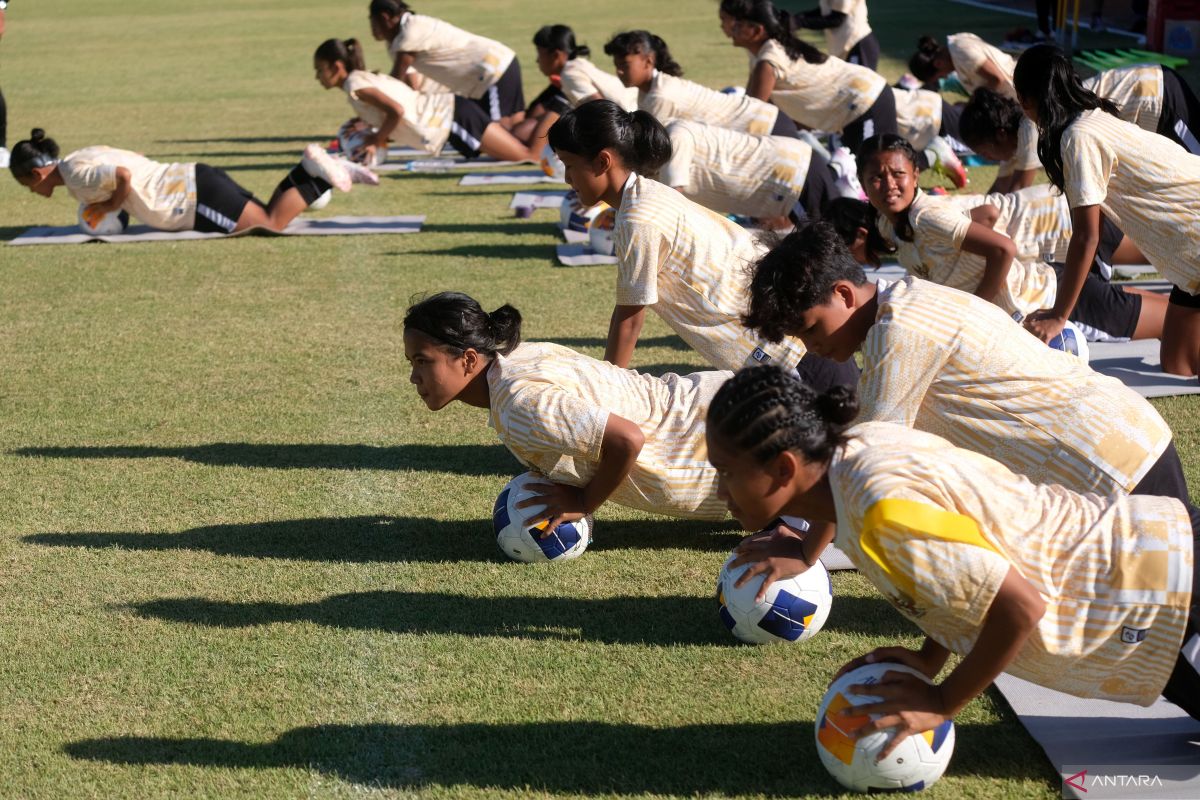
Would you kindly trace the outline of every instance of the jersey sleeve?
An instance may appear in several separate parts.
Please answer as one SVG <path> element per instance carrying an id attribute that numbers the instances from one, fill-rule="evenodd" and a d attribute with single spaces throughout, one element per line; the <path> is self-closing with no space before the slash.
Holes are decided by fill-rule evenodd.
<path id="1" fill-rule="evenodd" d="M 560 88 L 573 106 L 578 104 L 585 98 L 601 92 L 591 78 L 583 68 L 572 61 L 568 61 L 561 74 L 561 81 Z"/>
<path id="2" fill-rule="evenodd" d="M 951 204 L 938 204 L 933 207 L 922 209 L 920 213 L 910 220 L 916 236 L 932 245 L 961 250 L 971 224 L 971 218 Z"/>
<path id="3" fill-rule="evenodd" d="M 694 157 L 695 143 L 692 134 L 682 126 L 672 125 L 667 127 L 670 135 L 672 150 L 671 158 L 661 170 L 659 181 L 671 187 L 687 187 L 690 183 L 691 164 Z"/>
<path id="4" fill-rule="evenodd" d="M 621 219 L 614 231 L 614 251 L 618 258 L 618 273 L 616 291 L 616 305 L 641 306 L 652 305 L 658 301 L 657 280 L 659 271 L 669 252 L 670 244 L 655 226 L 644 224 L 632 225 Z"/>
<path id="5" fill-rule="evenodd" d="M 905 326 L 882 321 L 872 326 L 863 344 L 863 366 L 858 387 L 860 415 L 856 422 L 884 421 L 913 427 L 928 390 L 949 359 L 949 348 Z"/>
<path id="6" fill-rule="evenodd" d="M 609 414 L 607 410 L 584 401 L 564 387 L 546 383 L 521 388 L 509 401 L 505 410 L 503 424 L 508 446 L 519 452 L 542 452 L 595 462 L 600 460 L 604 433 Z"/>
<path id="7" fill-rule="evenodd" d="M 101 194 L 109 196 L 115 191 L 117 183 L 115 165 L 91 162 L 80 164 L 72 164 L 68 162 L 60 162 L 60 171 L 63 175 L 65 185 L 74 192 L 81 192 L 90 196 Z"/>
<path id="8" fill-rule="evenodd" d="M 1107 188 L 1115 166 L 1115 158 L 1111 148 L 1095 136 L 1080 134 L 1076 126 L 1071 126 L 1063 136 L 1061 147 L 1063 158 L 1064 190 L 1070 209 L 1101 204 L 1107 197 Z"/>
<path id="9" fill-rule="evenodd" d="M 778 81 L 785 78 L 792 63 L 783 48 L 772 40 L 767 42 L 758 53 L 755 63 L 755 67 L 759 63 L 766 63 L 770 65 Z"/>
<path id="10" fill-rule="evenodd" d="M 427 21 L 419 15 L 411 14 L 402 26 L 399 32 L 392 42 L 389 49 L 393 55 L 403 52 L 420 52 L 428 49 L 426 40 L 429 32 Z"/>

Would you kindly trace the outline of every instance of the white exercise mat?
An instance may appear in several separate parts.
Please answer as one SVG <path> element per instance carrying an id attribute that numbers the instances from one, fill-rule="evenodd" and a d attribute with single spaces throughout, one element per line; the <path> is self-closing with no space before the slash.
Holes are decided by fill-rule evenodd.
<path id="1" fill-rule="evenodd" d="M 465 175 L 458 184 L 462 186 L 511 185 L 538 184 L 552 184 L 563 185 L 563 181 L 558 180 L 547 175 L 539 169 L 519 170 L 504 172 L 472 174 Z"/>
<path id="2" fill-rule="evenodd" d="M 542 190 L 538 191 L 519 191 L 515 193 L 509 205 L 510 210 L 522 207 L 540 209 L 544 208 L 551 209 L 560 209 L 567 193 L 562 190 Z"/>
<path id="3" fill-rule="evenodd" d="M 433 159 L 386 162 L 371 168 L 377 173 L 386 172 L 441 173 L 474 169 L 482 167 L 512 167 L 531 163 L 514 161 L 500 161 L 488 158 L 472 159 L 474 160 L 437 158 Z"/>
<path id="4" fill-rule="evenodd" d="M 419 232 L 425 220 L 425 215 L 409 216 L 340 216 L 317 219 L 301 217 L 295 220 L 281 233 L 262 228 L 252 228 L 235 234 L 207 233 L 192 231 L 165 232 L 142 225 L 131 226 L 124 233 L 110 236 L 98 236 L 81 232 L 78 226 L 51 226 L 30 228 L 9 242 L 10 245 L 41 245 L 80 244 L 100 241 L 114 244 L 230 238 L 248 235 L 320 236 L 339 235 L 407 234 Z"/>
<path id="5" fill-rule="evenodd" d="M 1088 793 L 1077 792 L 1064 783 L 1065 797 L 1200 798 L 1200 723 L 1172 704 L 1161 699 L 1151 707 L 1076 697 L 1041 687 L 1005 673 L 994 682 L 1022 723 L 1046 753 L 1053 767 L 1067 778 L 1087 768 L 1092 779 L 1075 780 L 1089 788 Z M 1126 794 L 1109 793 L 1091 783 L 1106 767 L 1146 766 L 1139 774 L 1159 776 L 1159 781 L 1126 790 Z M 1167 768 L 1157 774 L 1151 767 Z"/>
<path id="6" fill-rule="evenodd" d="M 570 266 L 614 265 L 618 262 L 616 256 L 609 256 L 596 253 L 586 244 L 560 244 L 556 246 L 556 258 L 562 266 Z"/>

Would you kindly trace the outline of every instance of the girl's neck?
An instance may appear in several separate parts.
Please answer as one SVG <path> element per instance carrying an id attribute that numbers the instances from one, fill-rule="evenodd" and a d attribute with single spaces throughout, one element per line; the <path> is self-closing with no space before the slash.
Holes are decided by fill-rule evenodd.
<path id="1" fill-rule="evenodd" d="M 467 405 L 480 408 L 490 408 L 490 386 L 488 382 L 488 372 L 497 363 L 495 358 L 474 376 L 458 396 L 457 399 Z"/>
<path id="2" fill-rule="evenodd" d="M 602 195 L 601 200 L 613 208 L 619 210 L 623 196 L 623 192 L 633 172 L 625 167 L 614 165 L 609 172 L 612 182 L 609 189 Z"/>
<path id="3" fill-rule="evenodd" d="M 833 496 L 827 467 L 821 478 L 806 492 L 789 503 L 784 510 L 789 515 L 800 516 L 813 522 L 826 522 L 836 524 L 837 520 L 836 507 Z"/>

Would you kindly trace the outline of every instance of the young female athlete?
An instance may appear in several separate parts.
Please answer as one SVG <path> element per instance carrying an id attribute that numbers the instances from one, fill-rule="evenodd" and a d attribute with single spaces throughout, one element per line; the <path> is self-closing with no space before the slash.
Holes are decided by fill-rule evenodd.
<path id="1" fill-rule="evenodd" d="M 969 96 L 979 87 L 987 88 L 1015 100 L 1016 94 L 1013 84 L 1013 74 L 1016 63 L 1012 56 L 985 42 L 974 33 L 961 33 L 948 36 L 944 46 L 931 37 L 925 35 L 919 39 L 917 52 L 910 58 L 909 67 L 911 73 L 925 85 L 954 73 Z"/>
<path id="2" fill-rule="evenodd" d="M 454 93 L 474 100 L 488 113 L 489 119 L 509 128 L 523 120 L 525 107 L 519 62 L 514 52 L 502 43 L 470 33 L 439 19 L 415 13 L 409 4 L 400 0 L 370 0 L 369 13 L 372 35 L 377 40 L 388 42 L 389 53 L 394 57 L 393 76 L 412 82 L 410 68 L 437 81 Z"/>
<path id="3" fill-rule="evenodd" d="M 704 413 L 713 394 L 730 373 L 710 372 L 656 377 L 627 370 L 551 343 L 522 343 L 520 334 L 521 314 L 508 304 L 488 314 L 475 300 L 461 293 L 445 292 L 426 298 L 407 309 L 403 324 L 405 356 L 411 366 L 411 381 L 427 407 L 436 412 L 454 401 L 489 410 L 489 421 L 506 447 L 524 465 L 546 475 L 542 496 L 530 505 L 545 503 L 549 530 L 593 512 L 607 501 L 658 514 L 713 520 L 724 519 L 726 510 L 716 495 L 716 472 L 707 464 L 704 437 Z"/>
<path id="4" fill-rule="evenodd" d="M 1073 232 L 1058 295 L 1052 307 L 1026 321 L 1027 327 L 1044 340 L 1057 335 L 1077 302 L 1096 250 L 1102 211 L 1143 251 L 1151 263 L 1174 285 L 1166 315 L 1160 351 L 1163 370 L 1180 375 L 1200 375 L 1200 157 L 1181 151 L 1173 142 L 1118 118 L 1115 105 L 1083 87 L 1068 58 L 1054 47 L 1039 44 L 1023 53 L 1014 77 L 1023 109 L 1043 132 L 1038 150 L 1051 182 L 1065 192 L 1072 210 Z"/>
<path id="5" fill-rule="evenodd" d="M 1042 163 L 1037 153 L 1037 129 L 1013 99 L 987 88 L 977 88 L 961 111 L 959 119 L 959 140 L 979 154 L 999 163 L 996 177 L 988 192 L 1010 193 L 1032 186 Z"/>
<path id="6" fill-rule="evenodd" d="M 638 107 L 664 123 L 677 119 L 692 120 L 757 135 L 798 136 L 798 131 L 794 122 L 776 106 L 755 97 L 723 93 L 682 78 L 683 70 L 673 59 L 665 42 L 659 37 L 645 30 L 636 30 L 618 34 L 605 45 L 605 53 L 612 56 L 617 75 L 625 86 L 636 88 L 638 92 Z"/>
<path id="7" fill-rule="evenodd" d="M 377 131 L 374 140 L 364 148 L 361 158 L 368 164 L 374 163 L 376 149 L 387 150 L 389 140 L 423 150 L 431 154 L 438 154 L 446 143 L 468 158 L 474 158 L 482 152 L 499 160 L 524 161 L 536 160 L 529 149 L 498 123 L 492 122 L 478 104 L 457 95 L 419 93 L 401 80 L 365 70 L 361 47 L 357 40 L 328 39 L 314 52 L 314 67 L 318 82 L 327 89 L 338 88 L 344 90 L 359 119 Z"/>
<path id="8" fill-rule="evenodd" d="M 1004 671 L 1046 687 L 1072 694 L 1149 706 L 1161 695 L 1200 720 L 1200 617 L 1197 613 L 1196 539 L 1182 504 L 1167 497 L 1086 495 L 1059 485 L 1038 485 L 999 462 L 927 432 L 885 422 L 851 423 L 858 408 L 852 393 L 843 387 L 819 395 L 779 369 L 763 366 L 742 370 L 715 395 L 708 413 L 708 453 L 719 476 L 719 492 L 742 525 L 751 530 L 784 513 L 837 524 L 836 543 L 897 610 L 920 627 L 927 636 L 919 651 L 897 646 L 879 648 L 847 663 L 838 675 L 867 663 L 904 663 L 935 681 L 953 652 L 963 657 L 941 682 L 931 685 L 913 676 L 892 672 L 868 690 L 881 700 L 854 708 L 854 714 L 880 715 L 855 732 L 860 737 L 882 730 L 894 730 L 884 755 L 906 737 L 934 728 L 953 717 Z"/>
<path id="9" fill-rule="evenodd" d="M 754 235 L 724 216 L 687 199 L 670 187 L 644 176 L 656 173 L 671 157 L 671 143 L 665 128 L 646 111 L 626 112 L 613 102 L 599 99 L 568 112 L 550 129 L 549 142 L 566 167 L 566 179 L 586 207 L 602 201 L 617 210 L 613 235 L 618 263 L 616 302 L 609 329 L 605 359 L 621 367 L 629 366 L 648 307 L 656 311 L 673 330 L 717 369 L 736 369 L 748 364 L 768 361 L 790 368 L 800 368 L 805 378 L 818 385 L 855 382 L 856 368 L 852 363 L 837 366 L 811 356 L 801 365 L 805 352 L 799 341 L 791 337 L 772 347 L 745 329 L 738 318 L 744 309 L 748 276 L 745 268 L 763 253 Z"/>
<path id="10" fill-rule="evenodd" d="M 301 161 L 279 184 L 269 202 L 265 205 L 231 179 L 223 170 L 201 163 L 158 163 L 133 152 L 101 146 L 86 147 L 59 158 L 59 146 L 40 129 L 34 129 L 29 139 L 17 143 L 13 148 L 10 168 L 14 179 L 33 192 L 49 198 L 60 185 L 75 199 L 86 204 L 84 219 L 98 221 L 106 214 L 123 209 L 146 225 L 165 231 L 195 230 L 200 232 L 233 233 L 257 226 L 279 231 L 332 186 L 348 192 L 352 182 L 378 183 L 378 178 L 364 167 L 331 157 L 317 144 L 307 146 Z"/>
<path id="11" fill-rule="evenodd" d="M 826 158 L 800 139 L 772 136 L 756 136 L 692 121 L 675 120 L 666 126 L 672 153 L 657 178 L 660 182 L 678 190 L 686 198 L 715 211 L 752 217 L 764 228 L 790 227 L 790 220 L 822 216 L 829 202 L 838 196 L 835 173 Z"/>
<path id="12" fill-rule="evenodd" d="M 1064 271 L 1039 259 L 1018 259 L 1018 245 L 1003 232 L 976 221 L 956 200 L 924 194 L 918 188 L 919 172 L 912 147 L 899 136 L 882 136 L 866 141 L 859 153 L 860 182 L 878 216 L 876 226 L 884 242 L 893 243 L 899 263 L 913 274 L 991 300 L 1019 321 L 1054 304 L 1059 277 Z M 1091 329 L 1090 338 L 1155 338 L 1162 331 L 1162 316 L 1154 314 L 1154 299 L 1144 300 L 1140 294 L 1128 293 L 1094 275 L 1086 280 L 1086 291 L 1070 319 Z"/>
<path id="13" fill-rule="evenodd" d="M 859 64 L 873 70 L 877 69 L 880 55 L 880 45 L 869 24 L 866 4 L 866 0 L 820 0 L 819 7 L 793 16 L 792 20 L 797 27 L 824 31 L 827 53 L 853 64 Z"/>
<path id="14" fill-rule="evenodd" d="M 785 23 L 788 14 L 777 10 L 769 0 L 721 0 L 720 13 L 722 29 L 735 46 L 746 49 L 753 58 L 746 95 L 776 104 L 781 112 L 807 128 L 840 134 L 844 143 L 853 153 L 864 139 L 880 133 L 897 133 L 895 99 L 884 78 L 869 68 L 833 58 L 791 35 Z"/>

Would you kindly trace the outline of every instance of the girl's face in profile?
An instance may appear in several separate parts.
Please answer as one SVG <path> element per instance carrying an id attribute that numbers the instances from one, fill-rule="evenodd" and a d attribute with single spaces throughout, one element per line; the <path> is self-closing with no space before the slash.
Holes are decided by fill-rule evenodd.
<path id="1" fill-rule="evenodd" d="M 636 52 L 625 55 L 617 55 L 613 57 L 614 67 L 617 75 L 626 87 L 641 87 L 652 81 L 655 64 L 653 54 Z"/>
<path id="2" fill-rule="evenodd" d="M 404 330 L 404 341 L 405 358 L 410 364 L 410 382 L 414 385 L 419 396 L 430 410 L 437 411 L 456 399 L 476 373 L 471 367 L 468 357 L 474 350 L 455 356 L 441 345 L 418 331 Z"/>

